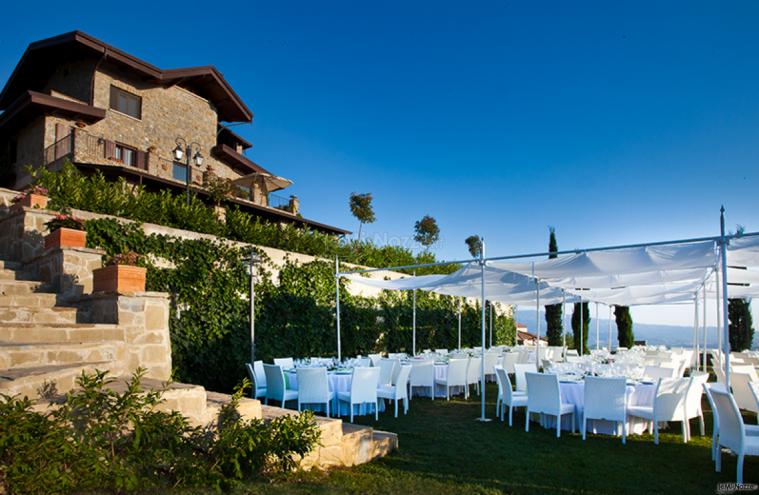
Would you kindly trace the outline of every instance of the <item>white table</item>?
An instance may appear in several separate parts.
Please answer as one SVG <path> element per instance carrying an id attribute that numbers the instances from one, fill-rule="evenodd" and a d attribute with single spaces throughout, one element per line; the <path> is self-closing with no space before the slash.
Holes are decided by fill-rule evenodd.
<path id="1" fill-rule="evenodd" d="M 584 381 L 570 383 L 560 382 L 560 392 L 563 403 L 569 403 L 575 405 L 575 427 L 579 432 L 584 406 Z M 638 405 L 643 406 L 652 406 L 654 400 L 655 384 L 641 384 L 627 385 L 628 406 Z M 617 431 L 616 422 L 603 420 L 589 420 L 587 427 L 590 433 L 610 434 L 612 435 L 621 434 L 621 429 Z M 642 434 L 648 428 L 649 424 L 645 419 L 634 417 L 628 417 L 627 424 L 627 434 Z M 540 414 L 540 424 L 547 428 L 556 428 L 555 417 Z M 562 419 L 562 430 L 571 430 L 571 415 L 564 415 Z"/>
<path id="2" fill-rule="evenodd" d="M 337 396 L 338 392 L 343 392 L 350 393 L 352 378 L 352 372 L 344 372 L 328 371 L 327 375 L 328 377 L 330 391 L 334 393 L 335 397 L 330 407 L 333 415 L 338 411 L 340 416 L 347 416 L 350 414 L 349 403 L 338 401 Z M 354 415 L 358 416 L 371 414 L 375 413 L 373 404 L 362 404 L 360 405 L 354 405 Z M 288 383 L 288 389 L 294 390 L 298 390 L 297 374 L 295 370 L 290 370 L 285 372 Z M 324 411 L 324 406 L 317 404 L 304 404 L 310 409 L 316 411 Z M 380 399 L 380 411 L 384 411 L 384 399 Z"/>

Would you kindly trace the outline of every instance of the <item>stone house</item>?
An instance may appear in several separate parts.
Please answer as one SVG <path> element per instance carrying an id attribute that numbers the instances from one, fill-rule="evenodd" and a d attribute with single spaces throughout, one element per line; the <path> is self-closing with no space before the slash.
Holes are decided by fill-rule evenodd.
<path id="1" fill-rule="evenodd" d="M 181 194 L 189 190 L 210 201 L 207 188 L 214 176 L 232 180 L 235 195 L 228 200 L 244 210 L 269 221 L 295 224 L 341 236 L 349 231 L 304 218 L 300 213 L 299 200 L 294 196 L 286 197 L 277 194 L 293 182 L 273 174 L 244 155 L 253 145 L 231 130 L 228 124 L 252 122 L 252 112 L 215 67 L 205 66 L 171 69 L 161 69 L 85 33 L 75 31 L 30 44 L 0 94 L 0 186 L 19 189 L 31 182 L 26 166 L 58 169 L 68 159 L 84 172 L 99 171 L 109 178 L 121 177 L 152 190 L 169 188 Z"/>

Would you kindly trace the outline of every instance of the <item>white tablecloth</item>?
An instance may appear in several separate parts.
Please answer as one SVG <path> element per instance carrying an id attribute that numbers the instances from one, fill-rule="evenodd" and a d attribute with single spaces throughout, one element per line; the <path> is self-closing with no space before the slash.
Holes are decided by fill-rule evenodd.
<path id="1" fill-rule="evenodd" d="M 337 398 L 337 392 L 344 392 L 349 393 L 351 388 L 352 374 L 346 373 L 328 372 L 328 378 L 330 391 L 334 393 L 335 397 L 330 407 L 333 415 L 338 411 L 340 416 L 348 416 L 350 413 L 349 404 L 345 402 L 339 402 Z M 371 414 L 375 413 L 373 404 L 363 404 L 361 405 L 354 405 L 354 415 L 358 416 Z M 297 373 L 294 371 L 287 371 L 286 375 L 288 382 L 288 389 L 298 390 Z M 324 406 L 316 404 L 305 404 L 302 406 L 315 411 L 324 411 Z M 384 400 L 380 398 L 380 411 L 384 411 Z"/>
<path id="2" fill-rule="evenodd" d="M 575 415 L 576 429 L 580 432 L 581 420 L 584 408 L 584 382 L 572 383 L 562 383 L 560 385 L 560 390 L 563 403 L 569 403 L 575 405 Z M 638 384 L 633 386 L 627 385 L 628 406 L 638 405 L 643 406 L 653 406 L 655 386 L 648 384 Z M 588 433 L 621 434 L 621 426 L 618 431 L 615 422 L 603 420 L 588 420 Z M 642 434 L 648 427 L 648 422 L 641 418 L 628 417 L 627 434 Z M 547 428 L 556 428 L 555 417 L 540 414 L 540 424 Z M 564 415 L 562 419 L 562 430 L 571 430 L 571 415 Z"/>

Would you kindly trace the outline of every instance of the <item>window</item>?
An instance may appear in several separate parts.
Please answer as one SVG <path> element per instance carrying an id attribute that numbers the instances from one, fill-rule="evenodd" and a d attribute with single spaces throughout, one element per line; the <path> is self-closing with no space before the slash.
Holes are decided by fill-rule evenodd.
<path id="1" fill-rule="evenodd" d="M 119 161 L 127 165 L 134 166 L 136 165 L 136 150 L 132 148 L 120 144 L 116 144 L 115 149 L 114 156 L 115 160 Z"/>
<path id="2" fill-rule="evenodd" d="M 187 182 L 187 166 L 178 162 L 173 162 L 173 178 L 180 181 Z"/>
<path id="3" fill-rule="evenodd" d="M 141 105 L 142 99 L 138 96 L 123 90 L 114 86 L 111 86 L 110 97 L 110 108 L 124 114 L 128 115 L 137 119 L 141 119 Z"/>

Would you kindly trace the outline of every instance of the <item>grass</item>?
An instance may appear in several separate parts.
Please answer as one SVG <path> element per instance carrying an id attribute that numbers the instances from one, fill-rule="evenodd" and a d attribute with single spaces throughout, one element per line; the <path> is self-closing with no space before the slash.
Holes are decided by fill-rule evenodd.
<path id="1" fill-rule="evenodd" d="M 524 414 L 515 412 L 513 428 L 497 420 L 487 423 L 475 421 L 480 412 L 479 398 L 475 396 L 466 401 L 460 398 L 450 400 L 412 399 L 409 415 L 394 419 L 391 412 L 382 414 L 378 423 L 367 417 L 358 418 L 358 422 L 398 434 L 400 447 L 394 454 L 371 463 L 349 469 L 339 469 L 328 472 L 298 473 L 285 480 L 269 484 L 253 483 L 240 488 L 239 493 L 294 494 L 379 494 L 396 493 L 429 495 L 470 493 L 559 494 L 647 494 L 658 493 L 681 494 L 714 493 L 719 482 L 735 482 L 735 456 L 723 454 L 723 473 L 715 473 L 710 455 L 711 413 L 708 404 L 703 403 L 707 426 L 706 436 L 700 436 L 697 421 L 692 421 L 692 438 L 689 444 L 682 444 L 679 423 L 674 423 L 660 435 L 660 445 L 654 445 L 651 435 L 629 436 L 625 446 L 617 437 L 589 435 L 584 443 L 580 435 L 563 432 L 560 439 L 555 439 L 555 430 L 546 430 L 533 423 L 528 434 L 524 430 Z M 744 466 L 744 483 L 759 483 L 759 458 L 747 457 Z M 495 399 L 495 385 L 488 385 L 488 397 Z M 487 415 L 494 416 L 494 401 L 487 404 Z M 755 424 L 756 418 L 747 416 L 746 421 Z"/>

